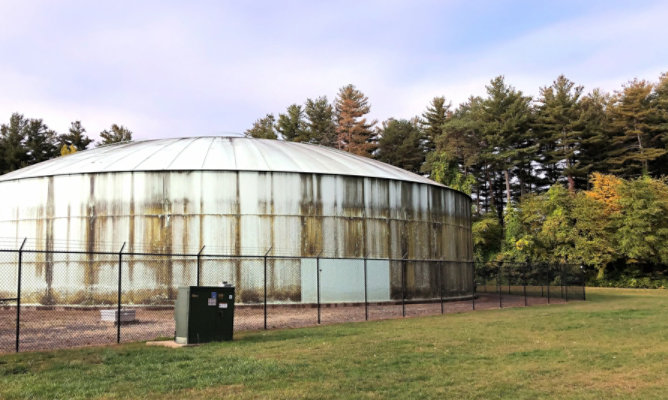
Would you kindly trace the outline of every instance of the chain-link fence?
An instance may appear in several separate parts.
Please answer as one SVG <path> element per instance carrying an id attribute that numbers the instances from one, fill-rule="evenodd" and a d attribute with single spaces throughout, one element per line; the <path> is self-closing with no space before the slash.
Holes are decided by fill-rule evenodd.
<path id="1" fill-rule="evenodd" d="M 17 250 L 0 250 L 0 352 L 39 350 L 149 340 L 174 337 L 174 306 L 179 286 L 217 286 L 227 282 L 236 286 L 235 330 L 252 330 L 308 326 L 317 324 L 384 319 L 457 312 L 478 309 L 530 305 L 584 299 L 584 277 L 579 267 L 570 265 L 501 263 L 478 265 L 472 263 L 434 260 L 310 257 L 296 257 L 269 255 L 249 256 L 149 253 L 36 250 L 21 248 Z"/>
<path id="2" fill-rule="evenodd" d="M 570 264 L 528 263 L 507 263 L 499 262 L 476 265 L 477 286 L 476 291 L 479 297 L 484 297 L 488 299 L 496 298 L 499 307 L 510 306 L 525 306 L 537 304 L 549 304 L 553 302 L 566 302 L 570 300 L 586 300 L 584 270 L 580 265 Z"/>

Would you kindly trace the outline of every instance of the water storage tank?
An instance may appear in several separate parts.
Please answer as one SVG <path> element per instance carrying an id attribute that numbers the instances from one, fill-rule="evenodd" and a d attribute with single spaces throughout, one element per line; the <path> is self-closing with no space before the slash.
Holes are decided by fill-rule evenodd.
<path id="1" fill-rule="evenodd" d="M 206 253 L 222 255 L 209 266 L 203 258 L 202 282 L 212 284 L 225 280 L 235 283 L 240 301 L 253 302 L 260 298 L 264 271 L 256 259 L 222 257 L 280 255 L 292 257 L 272 260 L 267 271 L 274 297 L 286 301 L 315 302 L 315 256 L 321 254 L 322 302 L 352 301 L 360 283 L 360 257 L 369 257 L 369 301 L 395 300 L 400 296 L 402 267 L 406 272 L 406 284 L 416 293 L 434 294 L 436 275 L 427 260 L 443 260 L 463 264 L 472 261 L 471 197 L 403 169 L 331 148 L 314 145 L 238 137 L 192 137 L 131 142 L 101 147 L 47 161 L 0 176 L 0 238 L 13 238 L 18 244 L 26 236 L 44 249 L 117 251 L 126 242 L 125 252 L 186 253 L 195 254 L 206 245 Z M 26 262 L 25 288 L 49 294 L 38 298 L 59 298 L 72 303 L 91 291 L 115 290 L 114 259 L 95 261 L 46 253 Z M 131 282 L 132 300 L 142 304 L 155 288 L 168 288 L 166 297 L 175 298 L 177 287 L 194 284 L 193 258 L 173 257 L 156 263 L 126 256 L 123 282 Z M 449 268 L 445 280 L 469 294 L 473 279 L 465 269 Z M 402 266 L 400 258 L 417 260 Z M 327 282 L 337 282 L 330 289 Z"/>

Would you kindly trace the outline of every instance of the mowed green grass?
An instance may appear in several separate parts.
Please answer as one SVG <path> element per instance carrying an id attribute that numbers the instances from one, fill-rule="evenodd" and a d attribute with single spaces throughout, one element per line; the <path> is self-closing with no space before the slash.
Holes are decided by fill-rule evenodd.
<path id="1" fill-rule="evenodd" d="M 238 334 L 235 341 L 177 349 L 149 347 L 139 343 L 119 346 L 0 356 L 0 399 L 140 398 L 144 399 L 291 398 L 333 399 L 342 398 L 526 399 L 552 398 L 559 399 L 664 399 L 668 398 L 668 290 L 588 289 L 588 302 L 572 302 L 568 304 L 473 312 L 451 315 Z"/>

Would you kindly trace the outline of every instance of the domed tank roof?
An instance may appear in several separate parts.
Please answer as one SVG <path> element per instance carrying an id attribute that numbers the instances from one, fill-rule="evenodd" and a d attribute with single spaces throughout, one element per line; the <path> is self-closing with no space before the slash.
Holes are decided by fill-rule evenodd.
<path id="1" fill-rule="evenodd" d="M 274 140 L 227 136 L 160 139 L 128 142 L 103 146 L 50 160 L 11 172 L 0 176 L 0 181 L 59 175 L 122 172 L 185 171 L 258 171 L 326 174 L 372 177 L 421 183 L 440 186 L 442 185 L 424 177 L 378 161 L 324 146 Z"/>

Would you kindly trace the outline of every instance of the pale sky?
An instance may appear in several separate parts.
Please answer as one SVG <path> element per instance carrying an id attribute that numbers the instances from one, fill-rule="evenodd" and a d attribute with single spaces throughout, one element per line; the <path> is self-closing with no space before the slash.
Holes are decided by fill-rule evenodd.
<path id="1" fill-rule="evenodd" d="M 0 0 L 0 122 L 6 123 L 13 111 L 31 118 L 42 118 L 50 128 L 65 133 L 71 121 L 80 120 L 92 138 L 115 122 L 133 130 L 135 139 L 225 134 L 245 131 L 258 117 L 283 112 L 288 105 L 324 95 L 333 100 L 339 88 L 351 82 L 369 97 L 373 119 L 410 118 L 423 112 L 433 97 L 442 95 L 456 105 L 473 95 L 484 95 L 484 87 L 494 76 L 505 75 L 506 82 L 532 96 L 562 73 L 588 91 L 596 87 L 612 92 L 634 77 L 654 81 L 668 69 L 668 1 L 382 1 L 67 1 Z"/>

